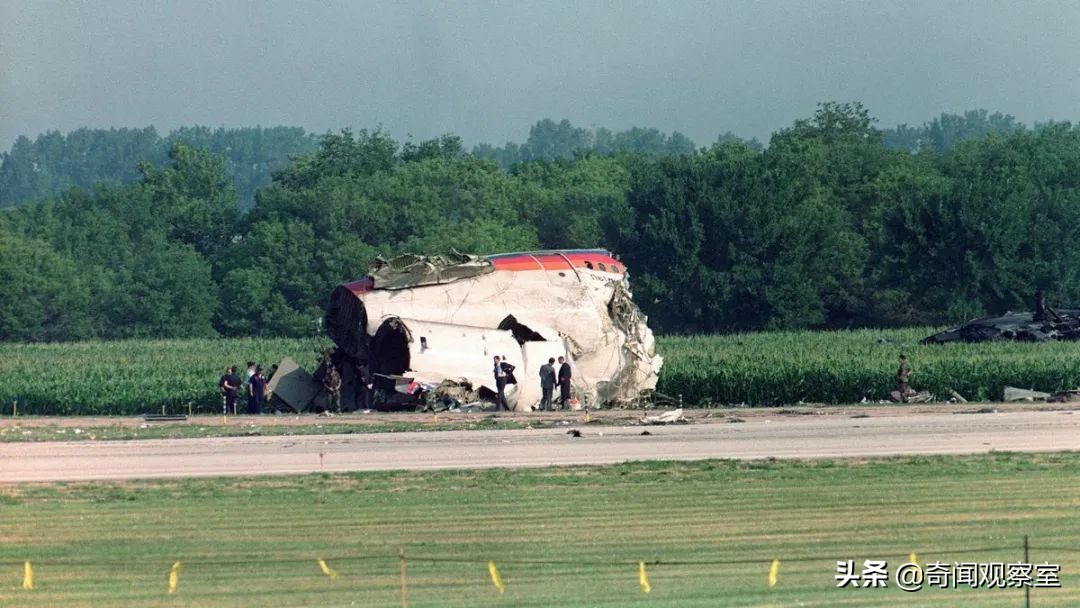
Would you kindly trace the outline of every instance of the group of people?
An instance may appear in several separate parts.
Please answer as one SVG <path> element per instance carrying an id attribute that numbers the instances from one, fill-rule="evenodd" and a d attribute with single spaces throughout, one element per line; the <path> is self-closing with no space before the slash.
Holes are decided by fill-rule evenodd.
<path id="1" fill-rule="evenodd" d="M 242 378 L 238 375 L 236 366 L 228 367 L 219 380 L 218 386 L 223 402 L 223 412 L 237 414 L 237 401 L 241 395 L 247 398 L 247 414 L 261 414 L 265 403 L 271 395 L 268 384 L 277 366 L 272 367 L 269 374 L 264 374 L 264 367 L 249 360 Z M 556 358 L 550 358 L 539 370 L 542 397 L 540 405 L 540 411 L 554 411 L 553 396 L 555 386 L 559 386 L 561 409 L 568 409 L 570 404 L 573 369 L 564 357 L 557 357 L 558 370 L 556 370 Z M 373 375 L 365 361 L 361 360 L 356 363 L 353 377 L 355 411 L 372 408 L 374 382 Z M 497 409 L 508 411 L 511 409 L 506 399 L 505 390 L 508 385 L 518 384 L 514 374 L 515 366 L 508 362 L 505 356 L 495 356 L 493 372 L 497 391 L 496 402 Z M 341 396 L 344 381 L 339 369 L 326 357 L 322 385 L 328 397 L 328 411 L 342 412 Z"/>
<path id="2" fill-rule="evenodd" d="M 276 366 L 272 367 L 268 375 L 264 374 L 264 367 L 249 360 L 242 380 L 237 374 L 237 366 L 228 367 L 226 372 L 219 380 L 219 391 L 223 399 L 223 412 L 237 414 L 236 406 L 238 398 L 242 393 L 247 399 L 247 414 L 261 414 L 264 402 L 269 398 L 270 394 L 268 383 L 269 379 L 276 370 Z"/>
<path id="3" fill-rule="evenodd" d="M 564 357 L 558 357 L 559 368 L 557 373 L 554 366 L 556 358 L 549 358 L 547 363 L 541 367 L 539 373 L 541 382 L 542 396 L 540 407 L 541 411 L 553 411 L 553 393 L 555 385 L 559 385 L 561 409 L 568 409 L 571 396 L 571 390 L 572 372 L 571 367 Z"/>
<path id="4" fill-rule="evenodd" d="M 556 373 L 555 366 L 556 358 L 549 358 L 546 364 L 542 365 L 539 372 L 542 395 L 540 406 L 540 411 L 553 411 L 553 394 L 556 383 L 560 388 L 560 400 L 562 409 L 568 409 L 571 396 L 572 368 L 563 356 L 558 357 L 559 368 Z M 513 373 L 516 368 L 506 360 L 505 356 L 494 356 L 494 364 L 493 371 L 496 387 L 496 405 L 499 410 L 510 410 L 505 395 L 506 385 L 517 384 L 517 380 Z"/>

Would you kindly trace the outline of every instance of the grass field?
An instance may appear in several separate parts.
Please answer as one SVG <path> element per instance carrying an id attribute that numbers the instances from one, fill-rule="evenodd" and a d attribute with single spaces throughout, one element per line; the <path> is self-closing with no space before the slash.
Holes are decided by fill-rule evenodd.
<path id="1" fill-rule="evenodd" d="M 886 559 L 895 566 L 916 551 L 920 562 L 1023 562 L 1022 538 L 1030 535 L 1030 562 L 1061 565 L 1061 589 L 1033 589 L 1032 606 L 1080 606 L 1080 454 L 998 454 L 964 457 L 898 458 L 866 461 L 641 463 L 564 469 L 373 473 L 275 478 L 4 486 L 0 495 L 0 606 L 401 606 L 399 549 L 407 555 L 408 606 L 820 606 L 1023 606 L 1022 589 L 933 589 L 907 594 L 890 582 L 888 589 L 836 589 L 836 560 Z M 507 588 L 501 595 L 490 582 L 487 560 L 495 561 Z M 646 561 L 652 592 L 644 595 L 638 581 L 638 560 Z M 168 571 L 175 561 L 182 562 L 175 595 L 167 594 Z M 33 563 L 35 589 L 22 591 L 23 560 Z M 771 560 L 781 560 L 776 587 L 766 585 Z M 319 557 L 341 574 L 333 581 L 318 570 Z"/>
<path id="2" fill-rule="evenodd" d="M 885 399 L 893 388 L 897 354 L 905 351 L 913 367 L 912 386 L 946 397 L 951 388 L 973 401 L 1000 400 L 1005 384 L 1051 392 L 1080 386 L 1080 343 L 1013 343 L 923 346 L 916 343 L 931 331 L 930 327 L 899 330 L 866 330 L 843 332 L 783 332 L 713 336 L 659 337 L 658 350 L 666 358 L 657 389 L 690 405 L 724 404 L 779 405 L 799 403 L 846 403 Z M 313 371 L 319 348 L 330 345 L 325 340 L 239 339 L 235 340 L 170 340 L 36 345 L 0 344 L 0 413 L 9 415 L 16 400 L 23 414 L 56 415 L 129 415 L 160 411 L 163 401 L 171 412 L 216 413 L 222 408 L 215 384 L 226 366 L 252 359 L 267 365 L 288 356 Z"/>

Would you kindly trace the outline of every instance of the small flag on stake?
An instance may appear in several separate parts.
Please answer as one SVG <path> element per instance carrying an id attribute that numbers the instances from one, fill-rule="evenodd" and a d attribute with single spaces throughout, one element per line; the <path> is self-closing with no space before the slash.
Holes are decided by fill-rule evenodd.
<path id="1" fill-rule="evenodd" d="M 774 587 L 777 583 L 777 578 L 780 565 L 780 560 L 774 559 L 771 565 L 769 573 L 768 580 L 769 587 Z"/>
<path id="2" fill-rule="evenodd" d="M 915 552 L 911 552 L 909 555 L 909 563 L 918 564 L 917 557 L 917 556 Z"/>
<path id="3" fill-rule="evenodd" d="M 644 561 L 639 561 L 639 583 L 643 592 L 648 593 L 651 591 L 651 587 L 645 567 Z"/>
<path id="4" fill-rule="evenodd" d="M 505 587 L 494 561 L 489 561 L 488 567 L 491 578 L 494 585 L 502 594 L 505 590 Z"/>
<path id="5" fill-rule="evenodd" d="M 33 572 L 31 564 L 29 561 L 24 561 L 24 572 L 23 589 L 28 591 L 33 589 Z"/>
<path id="6" fill-rule="evenodd" d="M 323 573 L 332 579 L 336 579 L 338 573 L 334 570 L 330 568 L 322 558 L 317 559 L 320 568 Z"/>
<path id="7" fill-rule="evenodd" d="M 176 561 L 171 567 L 168 578 L 168 593 L 171 594 L 176 592 L 178 581 L 179 572 L 181 567 L 181 561 Z"/>

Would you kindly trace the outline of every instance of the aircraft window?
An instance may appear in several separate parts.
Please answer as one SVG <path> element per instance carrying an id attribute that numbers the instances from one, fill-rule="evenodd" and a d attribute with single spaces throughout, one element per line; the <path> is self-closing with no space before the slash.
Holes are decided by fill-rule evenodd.
<path id="1" fill-rule="evenodd" d="M 607 271 L 607 269 L 604 263 L 598 263 L 598 266 L 601 271 Z"/>
<path id="2" fill-rule="evenodd" d="M 594 268 L 592 262 L 590 261 L 585 261 L 585 264 L 586 268 L 591 270 Z"/>
<path id="3" fill-rule="evenodd" d="M 565 272 L 561 271 L 559 271 L 558 274 L 558 276 L 562 277 L 566 277 Z"/>
<path id="4" fill-rule="evenodd" d="M 611 272 L 618 273 L 620 272 L 619 268 L 617 265 L 613 264 L 610 267 Z"/>

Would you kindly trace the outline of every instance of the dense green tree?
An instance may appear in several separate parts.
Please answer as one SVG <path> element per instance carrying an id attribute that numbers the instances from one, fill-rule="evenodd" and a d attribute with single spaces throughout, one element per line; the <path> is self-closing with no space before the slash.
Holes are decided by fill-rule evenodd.
<path id="1" fill-rule="evenodd" d="M 234 184 L 227 173 L 222 158 L 200 149 L 195 149 L 179 143 L 173 145 L 169 153 L 172 164 L 160 168 L 145 162 L 139 166 L 143 176 L 140 186 L 147 190 L 149 201 L 170 240 L 191 245 L 199 254 L 213 260 L 235 235 L 239 218 L 238 197 Z"/>
<path id="2" fill-rule="evenodd" d="M 1013 116 L 996 112 L 991 114 L 985 109 L 967 111 L 962 114 L 944 113 L 919 127 L 912 127 L 905 124 L 884 131 L 883 142 L 886 147 L 911 152 L 930 150 L 941 153 L 947 152 L 962 141 L 966 141 L 980 139 L 992 134 L 1004 134 L 1026 130 L 1025 125 L 1016 121 Z"/>
<path id="3" fill-rule="evenodd" d="M 182 127 L 162 138 L 152 126 L 142 129 L 79 129 L 64 135 L 52 130 L 32 140 L 25 137 L 18 138 L 9 152 L 0 154 L 0 207 L 17 205 L 30 200 L 38 200 L 58 195 L 72 187 L 88 189 L 100 181 L 116 185 L 134 182 L 142 178 L 138 168 L 143 162 L 158 166 L 166 161 L 173 144 L 182 143 L 191 148 L 204 149 L 221 156 L 239 194 L 242 208 L 250 206 L 256 190 L 269 183 L 272 171 L 287 166 L 292 156 L 310 153 L 315 149 L 316 140 L 302 129 L 290 127 L 223 129 L 211 129 L 204 127 Z"/>
<path id="4" fill-rule="evenodd" d="M 182 129 L 163 139 L 152 133 L 82 131 L 20 140 L 0 165 L 0 183 L 33 192 L 50 192 L 47 199 L 0 212 L 0 339 L 49 340 L 143 336 L 308 335 L 315 330 L 334 285 L 363 276 L 368 263 L 379 255 L 606 247 L 623 256 L 636 297 L 656 330 L 667 332 L 739 331 L 752 329 L 936 323 L 1026 306 L 1035 290 L 1046 290 L 1053 304 L 1080 304 L 1080 130 L 1068 123 L 1047 123 L 1029 131 L 1007 116 L 979 112 L 941 117 L 921 128 L 878 130 L 870 113 L 858 103 L 826 103 L 773 136 L 767 148 L 727 133 L 707 149 L 696 149 L 684 136 L 637 128 L 621 132 L 576 128 L 567 121 L 536 123 L 526 144 L 476 148 L 468 155 L 455 135 L 401 145 L 380 130 L 327 134 L 278 169 L 244 212 L 237 162 L 267 169 L 303 131 Z M 161 157 L 131 166 L 132 176 L 81 186 L 79 180 L 108 168 L 77 161 L 71 150 L 120 158 L 160 150 Z M 128 151 L 108 151 L 123 142 L 141 142 Z"/>
<path id="5" fill-rule="evenodd" d="M 87 276 L 77 265 L 74 260 L 55 251 L 46 242 L 18 237 L 12 234 L 0 234 L 0 305 L 0 340 L 38 342 L 80 339 L 95 337 L 95 329 L 100 323 L 93 305 L 94 299 Z"/>
<path id="6" fill-rule="evenodd" d="M 218 305 L 218 288 L 212 279 L 210 264 L 190 246 L 167 241 L 162 234 L 149 235 L 134 247 L 135 262 L 115 270 L 114 288 L 106 295 L 105 310 L 109 324 L 105 337 L 116 338 L 140 337 L 208 337 L 216 335 L 212 322 Z"/>

